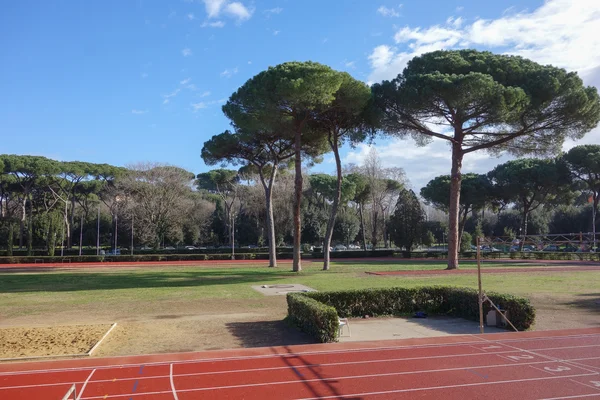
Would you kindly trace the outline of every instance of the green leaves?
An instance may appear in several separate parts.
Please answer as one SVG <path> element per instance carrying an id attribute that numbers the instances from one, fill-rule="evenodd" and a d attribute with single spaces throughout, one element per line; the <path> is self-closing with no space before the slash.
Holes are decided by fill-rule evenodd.
<path id="1" fill-rule="evenodd" d="M 383 128 L 390 133 L 404 135 L 409 134 L 440 138 L 458 142 L 465 153 L 482 149 L 490 149 L 495 152 L 508 151 L 518 154 L 532 153 L 537 154 L 553 153 L 558 151 L 565 138 L 579 139 L 600 122 L 600 99 L 595 88 L 585 87 L 577 75 L 555 67 L 541 65 L 519 57 L 467 50 L 453 51 L 437 51 L 414 58 L 396 79 L 373 85 L 374 100 L 383 113 Z M 426 126 L 430 122 L 441 123 L 441 130 L 432 130 Z"/>

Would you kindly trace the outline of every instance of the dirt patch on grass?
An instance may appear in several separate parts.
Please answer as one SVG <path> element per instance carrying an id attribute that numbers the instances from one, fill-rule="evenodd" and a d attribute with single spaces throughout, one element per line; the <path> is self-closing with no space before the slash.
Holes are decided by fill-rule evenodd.
<path id="1" fill-rule="evenodd" d="M 65 326 L 43 327 L 16 327 L 0 329 L 0 358 L 7 358 L 68 355 L 86 353 L 95 345 L 108 330 L 111 325 L 87 325 Z"/>

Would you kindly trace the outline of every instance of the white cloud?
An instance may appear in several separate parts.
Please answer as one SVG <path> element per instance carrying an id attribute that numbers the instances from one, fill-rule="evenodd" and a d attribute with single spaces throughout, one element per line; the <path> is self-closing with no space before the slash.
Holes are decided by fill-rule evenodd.
<path id="1" fill-rule="evenodd" d="M 399 17 L 400 15 L 399 11 L 392 7 L 393 8 L 386 8 L 388 7 L 381 5 L 377 10 L 378 13 L 385 17 Z M 398 8 L 402 7 L 401 3 Z"/>
<path id="2" fill-rule="evenodd" d="M 196 112 L 207 107 L 207 104 L 204 102 L 200 102 L 198 103 L 194 103 L 190 104 L 193 110 L 193 112 Z"/>
<path id="3" fill-rule="evenodd" d="M 249 9 L 240 2 L 233 2 L 226 5 L 224 10 L 228 14 L 236 18 L 240 22 L 249 19 L 252 15 L 254 11 L 253 9 Z"/>
<path id="4" fill-rule="evenodd" d="M 455 28 L 460 28 L 464 22 L 464 19 L 461 17 L 456 18 L 452 16 L 447 18 L 446 22 L 449 26 L 450 25 Z"/>
<path id="5" fill-rule="evenodd" d="M 442 49 L 474 48 L 502 53 L 520 55 L 542 64 L 550 64 L 579 72 L 585 84 L 600 87 L 600 36 L 595 33 L 600 25 L 600 2 L 581 0 L 546 0 L 539 8 L 527 11 L 510 10 L 494 19 L 477 18 L 467 25 L 463 17 L 451 17 L 446 20 L 446 24 L 416 27 L 407 26 L 396 29 L 393 44 L 382 44 L 374 48 L 368 58 L 372 71 L 367 79 L 372 82 L 395 78 L 404 68 L 410 59 L 426 52 Z M 376 146 L 384 164 L 403 167 L 417 190 L 435 176 L 450 173 L 450 150 L 446 141 L 436 140 L 424 147 L 419 147 L 411 140 L 392 139 Z M 513 158 L 507 155 L 495 159 L 485 152 L 475 152 L 466 155 L 462 171 L 482 173 L 489 171 L 496 165 Z M 596 128 L 579 141 L 566 141 L 562 149 L 566 150 L 576 145 L 591 143 L 600 143 L 600 128 Z M 366 145 L 360 145 L 348 153 L 344 161 L 360 164 L 368 152 Z M 456 11 L 463 11 L 461 6 Z"/>
<path id="6" fill-rule="evenodd" d="M 238 68 L 236 66 L 235 68 L 229 69 L 227 69 L 220 73 L 220 76 L 223 77 L 229 78 L 235 74 L 239 73 L 238 72 Z"/>
<path id="7" fill-rule="evenodd" d="M 220 20 L 216 20 L 218 21 L 210 22 L 203 22 L 201 25 L 201 27 L 209 27 L 218 28 L 222 28 L 225 26 L 225 22 L 224 22 Z"/>
<path id="8" fill-rule="evenodd" d="M 203 0 L 206 9 L 207 15 L 209 19 L 217 18 L 223 13 L 238 20 L 238 23 L 250 19 L 254 11 L 254 8 L 248 8 L 242 3 L 238 1 L 229 2 L 228 0 Z"/>
<path id="9" fill-rule="evenodd" d="M 213 18 L 217 17 L 220 13 L 222 8 L 225 3 L 225 0 L 203 0 L 205 4 L 206 11 L 208 15 L 209 18 Z"/>
<path id="10" fill-rule="evenodd" d="M 262 12 L 268 17 L 275 14 L 280 14 L 283 10 L 283 8 L 279 7 L 274 7 L 276 8 L 267 9 Z"/>
<path id="11" fill-rule="evenodd" d="M 457 6 L 455 10 L 457 11 L 455 12 L 460 12 L 464 10 L 464 6 Z"/>
<path id="12" fill-rule="evenodd" d="M 191 78 L 187 78 L 181 81 L 180 82 L 181 85 L 185 85 L 189 83 L 190 81 L 191 83 Z"/>
<path id="13" fill-rule="evenodd" d="M 477 19 L 471 24 L 463 25 L 464 21 L 461 17 L 448 19 L 449 26 L 412 27 L 406 26 L 398 30 L 394 36 L 395 43 L 407 46 L 405 50 L 399 50 L 386 46 L 390 50 L 383 61 L 381 57 L 381 46 L 376 47 L 369 57 L 373 70 L 368 79 L 372 81 L 392 78 L 402 71 L 408 60 L 425 52 L 442 49 L 471 47 L 482 48 L 499 48 L 504 52 L 523 56 L 543 64 L 552 64 L 572 70 L 584 70 L 600 65 L 600 36 L 595 33 L 600 22 L 600 2 L 588 2 L 584 0 L 548 0 L 539 8 L 531 12 L 525 11 L 492 19 Z"/>
<path id="14" fill-rule="evenodd" d="M 211 95 L 211 92 L 210 91 L 206 91 L 204 92 L 199 96 L 202 97 L 207 97 Z"/>
<path id="15" fill-rule="evenodd" d="M 181 52 L 184 57 L 187 57 L 192 55 L 192 50 L 189 48 L 184 48 Z"/>
<path id="16" fill-rule="evenodd" d="M 277 36 L 280 32 L 280 30 L 274 30 L 273 33 L 274 36 Z"/>
<path id="17" fill-rule="evenodd" d="M 181 90 L 179 87 L 172 92 L 166 95 L 164 95 L 162 96 L 164 100 L 163 99 L 163 104 L 165 104 L 169 103 L 171 98 L 175 97 Z"/>
<path id="18" fill-rule="evenodd" d="M 148 110 L 142 110 L 132 109 L 131 112 L 132 114 L 139 115 L 148 113 Z"/>
<path id="19" fill-rule="evenodd" d="M 249 66 L 251 63 L 252 65 L 252 61 L 248 61 Z"/>
<path id="20" fill-rule="evenodd" d="M 142 73 L 141 76 L 142 79 L 144 79 L 148 77 L 150 75 L 147 73 Z"/>
<path id="21" fill-rule="evenodd" d="M 195 17 L 193 13 L 188 13 L 186 16 L 188 19 L 189 20 L 191 21 L 195 19 Z"/>
<path id="22" fill-rule="evenodd" d="M 344 63 L 345 67 L 354 69 L 355 67 L 355 61 L 345 61 Z"/>

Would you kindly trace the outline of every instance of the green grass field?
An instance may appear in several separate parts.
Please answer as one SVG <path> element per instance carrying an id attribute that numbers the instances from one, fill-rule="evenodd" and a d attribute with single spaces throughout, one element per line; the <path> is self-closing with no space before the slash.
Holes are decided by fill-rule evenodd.
<path id="1" fill-rule="evenodd" d="M 100 350 L 99 355 L 106 356 L 238 347 L 283 345 L 297 343 L 289 338 L 296 334 L 281 322 L 287 313 L 286 296 L 265 296 L 252 289 L 251 285 L 300 283 L 320 291 L 401 286 L 447 285 L 477 287 L 477 274 L 446 275 L 380 276 L 365 273 L 370 271 L 444 269 L 444 262 L 333 262 L 331 271 L 321 271 L 321 263 L 305 263 L 302 273 L 291 273 L 289 262 L 273 270 L 264 266 L 204 266 L 133 268 L 102 267 L 24 272 L 0 272 L 0 327 L 28 327 L 44 325 L 66 325 L 119 323 L 118 328 Z M 554 329 L 600 325 L 599 300 L 600 274 L 595 271 L 550 272 L 496 273 L 483 275 L 484 290 L 530 297 L 537 310 L 536 329 Z M 488 263 L 484 267 L 514 267 L 520 264 Z M 461 268 L 474 268 L 476 264 L 465 262 Z"/>
<path id="2" fill-rule="evenodd" d="M 358 264 L 334 262 L 330 271 L 322 271 L 319 264 L 307 264 L 301 273 L 290 272 L 288 266 L 276 268 L 254 267 L 217 268 L 197 267 L 124 268 L 77 270 L 63 270 L 50 272 L 0 273 L 0 310 L 7 306 L 37 302 L 44 303 L 50 299 L 55 303 L 84 304 L 89 302 L 130 300 L 145 301 L 159 301 L 183 296 L 190 299 L 216 298 L 240 299 L 262 298 L 250 285 L 267 284 L 300 283 L 321 291 L 399 286 L 446 285 L 477 287 L 477 275 L 431 276 L 378 276 L 367 274 L 368 271 L 409 270 L 440 270 L 445 268 L 443 263 L 404 263 L 399 265 L 390 263 L 364 263 Z M 523 295 L 531 293 L 579 294 L 597 290 L 600 285 L 600 274 L 594 271 L 579 272 L 486 274 L 483 279 L 484 289 Z M 515 267 L 516 264 L 488 264 L 487 267 Z M 461 268 L 475 268 L 474 263 L 465 263 Z"/>

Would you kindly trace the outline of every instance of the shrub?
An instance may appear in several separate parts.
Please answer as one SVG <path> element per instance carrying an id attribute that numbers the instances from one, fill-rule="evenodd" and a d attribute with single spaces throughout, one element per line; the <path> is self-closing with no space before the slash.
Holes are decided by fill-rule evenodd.
<path id="1" fill-rule="evenodd" d="M 366 289 L 343 291 L 298 293 L 288 294 L 288 311 L 290 319 L 302 330 L 321 342 L 337 340 L 338 314 L 342 317 L 362 317 L 366 315 L 373 317 L 392 315 L 399 316 L 411 315 L 417 311 L 424 311 L 431 315 L 446 315 L 478 321 L 479 317 L 478 302 L 478 293 L 475 289 L 443 286 L 432 286 L 416 288 L 400 288 Z M 535 310 L 528 299 L 490 292 L 488 296 L 496 305 L 508 311 L 510 320 L 518 330 L 525 330 L 531 327 L 535 318 Z M 493 308 L 486 302 L 484 306 L 484 315 Z M 301 298 L 313 300 L 315 302 L 303 302 Z M 330 307 L 335 311 L 335 317 L 331 312 Z M 332 322 L 335 318 L 335 326 Z"/>
<path id="2" fill-rule="evenodd" d="M 301 330 L 322 343 L 332 342 L 337 341 L 338 336 L 339 322 L 338 314 L 334 308 L 323 303 L 298 293 L 287 293 L 288 315 L 291 322 Z"/>

